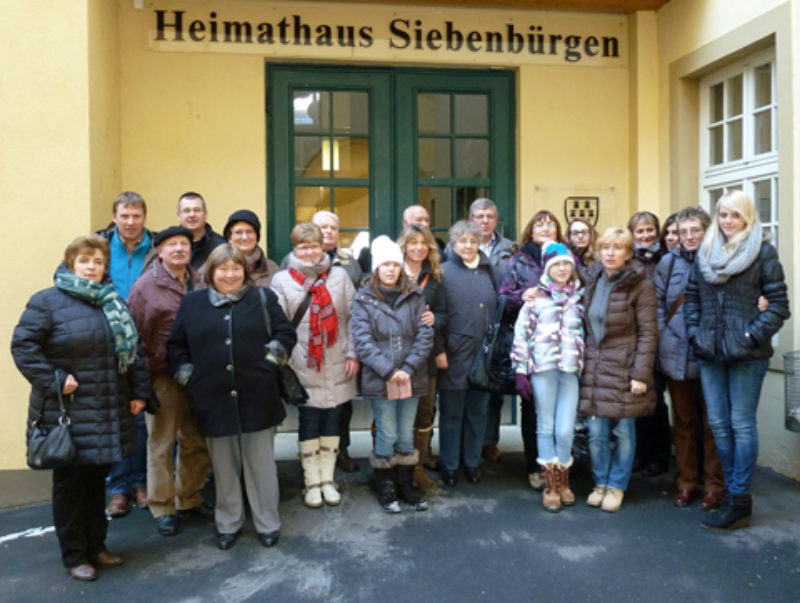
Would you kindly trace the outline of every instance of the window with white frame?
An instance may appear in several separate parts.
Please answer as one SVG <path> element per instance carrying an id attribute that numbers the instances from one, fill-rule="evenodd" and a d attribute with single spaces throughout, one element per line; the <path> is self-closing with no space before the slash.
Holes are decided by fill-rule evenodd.
<path id="1" fill-rule="evenodd" d="M 702 205 L 711 212 L 718 198 L 728 190 L 742 189 L 754 199 L 762 227 L 773 235 L 773 241 L 777 246 L 778 226 L 778 177 L 777 104 L 775 52 L 772 48 L 756 53 L 705 77 L 700 86 L 701 193 Z"/>

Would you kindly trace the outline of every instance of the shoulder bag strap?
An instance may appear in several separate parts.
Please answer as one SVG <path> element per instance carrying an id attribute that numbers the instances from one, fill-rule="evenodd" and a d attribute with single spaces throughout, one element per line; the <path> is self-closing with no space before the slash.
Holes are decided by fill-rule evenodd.
<path id="1" fill-rule="evenodd" d="M 59 423 L 67 425 L 71 422 L 70 421 L 64 402 L 60 382 L 60 377 L 64 372 L 60 369 L 55 369 L 55 388 L 59 405 L 60 416 L 59 419 Z M 39 424 L 43 418 L 44 414 L 44 407 L 45 401 L 43 398 L 42 405 L 38 411 L 38 415 L 34 425 Z"/>
<path id="2" fill-rule="evenodd" d="M 312 294 L 309 290 L 302 304 L 298 308 L 292 320 L 292 323 L 296 330 L 298 325 L 311 303 Z"/>
<path id="3" fill-rule="evenodd" d="M 257 287 L 261 302 L 261 307 L 264 321 L 267 332 L 268 340 L 272 339 L 271 330 L 271 320 L 270 320 L 266 305 L 266 296 L 262 287 Z"/>

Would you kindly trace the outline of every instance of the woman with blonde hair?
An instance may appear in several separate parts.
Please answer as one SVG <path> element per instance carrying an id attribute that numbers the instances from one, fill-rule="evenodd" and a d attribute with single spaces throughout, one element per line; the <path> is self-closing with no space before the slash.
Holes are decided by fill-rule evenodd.
<path id="1" fill-rule="evenodd" d="M 633 253 L 633 237 L 627 229 L 613 227 L 605 230 L 598 240 L 597 245 L 600 262 L 588 270 L 585 294 L 586 322 L 584 371 L 581 378 L 579 411 L 589 417 L 589 445 L 595 486 L 587 501 L 588 505 L 612 512 L 619 510 L 632 473 L 636 444 L 635 418 L 651 413 L 655 406 L 653 371 L 658 339 L 656 291 L 645 269 L 639 262 L 630 261 Z M 612 432 L 616 440 L 612 447 Z"/>
<path id="2" fill-rule="evenodd" d="M 405 274 L 422 290 L 425 299 L 426 309 L 422 317 L 423 322 L 434 329 L 434 343 L 428 363 L 428 380 L 426 393 L 420 396 L 414 426 L 414 444 L 419 453 L 419 461 L 414 470 L 413 477 L 414 485 L 426 492 L 435 492 L 439 487 L 424 471 L 424 464 L 428 452 L 434 423 L 437 375 L 435 356 L 444 351 L 443 329 L 446 321 L 446 310 L 442 285 L 442 272 L 439 263 L 439 254 L 437 242 L 429 229 L 410 223 L 400 233 L 397 243 L 403 252 Z"/>
<path id="3" fill-rule="evenodd" d="M 739 189 L 727 193 L 718 201 L 711 225 L 707 231 L 690 273 L 685 299 L 685 318 L 688 336 L 700 368 L 700 376 L 707 407 L 708 417 L 722 465 L 726 487 L 720 509 L 710 514 L 700 525 L 710 529 L 726 529 L 743 525 L 752 513 L 750 484 L 758 453 L 756 414 L 762 385 L 773 353 L 771 339 L 790 315 L 784 272 L 774 247 L 766 241 L 752 199 Z M 758 298 L 762 295 L 770 302 L 764 311 L 759 311 Z"/>

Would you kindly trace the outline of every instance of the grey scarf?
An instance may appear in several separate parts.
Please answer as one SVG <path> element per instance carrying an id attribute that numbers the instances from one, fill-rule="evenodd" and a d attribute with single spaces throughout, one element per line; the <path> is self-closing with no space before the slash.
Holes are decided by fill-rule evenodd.
<path id="1" fill-rule="evenodd" d="M 215 307 L 220 307 L 229 304 L 237 303 L 246 294 L 250 287 L 249 283 L 245 283 L 240 289 L 228 295 L 224 295 L 212 287 L 209 287 L 208 294 L 210 303 Z"/>
<path id="2" fill-rule="evenodd" d="M 706 253 L 702 248 L 697 255 L 700 270 L 705 280 L 710 284 L 717 285 L 726 283 L 731 276 L 741 273 L 751 266 L 758 256 L 762 247 L 763 235 L 760 223 L 756 220 L 747 238 L 741 241 L 733 248 L 725 248 L 722 233 L 718 233 L 712 240 L 710 251 Z"/>

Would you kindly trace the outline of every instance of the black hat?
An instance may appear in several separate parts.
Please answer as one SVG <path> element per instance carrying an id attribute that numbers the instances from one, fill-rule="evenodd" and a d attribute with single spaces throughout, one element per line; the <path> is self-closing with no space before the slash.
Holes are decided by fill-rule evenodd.
<path id="1" fill-rule="evenodd" d="M 153 236 L 153 246 L 158 247 L 163 242 L 169 238 L 176 236 L 184 236 L 189 239 L 190 244 L 193 240 L 193 233 L 187 228 L 180 226 L 171 226 L 159 232 Z"/>
<path id="2" fill-rule="evenodd" d="M 261 224 L 256 214 L 250 210 L 242 209 L 243 210 L 238 210 L 231 214 L 223 230 L 223 235 L 226 240 L 230 240 L 230 230 L 235 223 L 240 222 L 245 222 L 251 225 L 254 229 L 256 233 L 257 241 L 260 241 Z"/>

